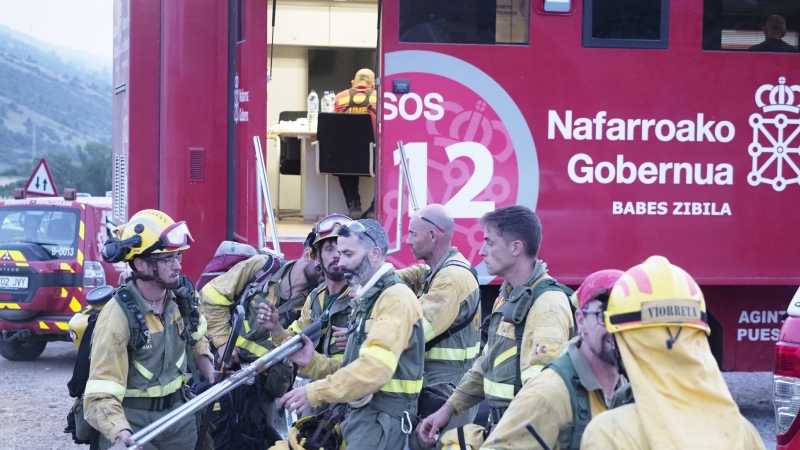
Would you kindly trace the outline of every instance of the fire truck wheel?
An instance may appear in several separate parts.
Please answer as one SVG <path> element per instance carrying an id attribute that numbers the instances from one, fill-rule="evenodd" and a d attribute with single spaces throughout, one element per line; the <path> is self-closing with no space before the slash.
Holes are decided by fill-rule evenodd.
<path id="1" fill-rule="evenodd" d="M 34 360 L 40 356 L 48 343 L 45 341 L 18 340 L 9 342 L 0 339 L 0 355 L 6 359 L 12 361 L 29 361 Z"/>

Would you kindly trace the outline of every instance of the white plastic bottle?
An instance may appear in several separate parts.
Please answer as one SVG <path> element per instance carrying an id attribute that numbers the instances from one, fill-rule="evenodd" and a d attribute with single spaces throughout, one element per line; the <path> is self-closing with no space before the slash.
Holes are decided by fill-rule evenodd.
<path id="1" fill-rule="evenodd" d="M 335 110 L 335 99 L 336 95 L 334 91 L 330 91 L 329 94 L 329 99 L 328 103 L 329 111 L 327 112 L 334 112 Z"/>
<path id="2" fill-rule="evenodd" d="M 321 99 L 321 105 L 320 112 L 327 113 L 331 112 L 329 91 L 324 91 L 323 97 Z"/>
<path id="3" fill-rule="evenodd" d="M 315 131 L 317 127 L 317 122 L 319 110 L 320 105 L 319 98 L 314 89 L 312 89 L 307 99 L 307 118 L 308 122 L 309 130 Z"/>

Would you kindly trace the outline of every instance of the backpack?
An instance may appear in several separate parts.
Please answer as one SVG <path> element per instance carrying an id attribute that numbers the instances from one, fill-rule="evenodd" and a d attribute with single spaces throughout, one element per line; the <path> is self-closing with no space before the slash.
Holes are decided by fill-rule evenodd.
<path id="1" fill-rule="evenodd" d="M 195 288 L 199 291 L 211 280 L 225 273 L 237 264 L 259 254 L 259 252 L 252 246 L 231 241 L 223 241 L 216 251 L 212 259 L 207 265 L 197 283 Z"/>
<path id="2" fill-rule="evenodd" d="M 63 433 L 72 434 L 73 440 L 76 444 L 90 444 L 90 448 L 95 448 L 99 432 L 93 429 L 85 420 L 83 413 L 83 398 L 90 371 L 90 362 L 93 333 L 101 308 L 112 298 L 116 297 L 126 317 L 130 328 L 130 337 L 127 349 L 138 349 L 145 345 L 150 335 L 144 316 L 136 305 L 131 294 L 124 286 L 116 290 L 109 286 L 103 286 L 94 289 L 86 295 L 88 306 L 74 316 L 70 323 L 70 335 L 73 340 L 78 337 L 74 329 L 81 326 L 84 319 L 86 324 L 81 337 L 72 376 L 67 385 L 71 397 L 76 399 L 67 416 L 67 426 Z M 193 346 L 195 342 L 189 335 L 196 330 L 199 317 L 196 304 L 185 299 L 176 297 L 180 313 L 184 323 L 183 337 L 188 346 Z M 194 366 L 194 359 L 190 357 L 188 363 L 193 376 L 198 376 Z"/>
<path id="3" fill-rule="evenodd" d="M 522 286 L 516 289 L 527 290 L 531 290 L 531 294 L 528 298 L 528 302 L 519 303 L 513 307 L 506 307 L 507 303 L 503 306 L 504 320 L 517 325 L 524 324 L 531 307 L 537 298 L 546 292 L 551 291 L 561 292 L 565 294 L 574 318 L 574 306 L 569 299 L 574 294 L 573 290 L 551 278 L 543 278 L 531 286 Z M 517 342 L 518 349 L 522 348 L 524 330 L 524 326 L 515 326 L 515 338 Z M 516 381 L 520 383 L 515 385 L 515 396 L 521 388 L 521 369 L 518 363 Z M 575 329 L 570 330 L 569 339 L 573 337 Z M 513 291 L 511 295 L 515 295 Z"/>
<path id="4" fill-rule="evenodd" d="M 578 450 L 580 447 L 581 439 L 585 429 L 591 419 L 591 412 L 589 398 L 589 393 L 580 384 L 579 376 L 578 375 L 568 353 L 565 353 L 548 364 L 543 369 L 552 369 L 561 377 L 568 391 L 573 413 L 573 420 L 572 433 L 568 436 L 559 438 L 559 448 L 566 450 Z"/>

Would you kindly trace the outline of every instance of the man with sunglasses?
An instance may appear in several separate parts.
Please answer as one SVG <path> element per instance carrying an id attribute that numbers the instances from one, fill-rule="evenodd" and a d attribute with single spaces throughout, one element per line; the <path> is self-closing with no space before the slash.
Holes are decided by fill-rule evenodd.
<path id="1" fill-rule="evenodd" d="M 350 286 L 361 285 L 357 293 L 359 301 L 349 323 L 349 338 L 342 361 L 315 353 L 313 343 L 303 335 L 304 347 L 289 357 L 306 374 L 316 381 L 286 394 L 279 402 L 288 409 L 300 412 L 323 403 L 350 403 L 340 428 L 348 450 L 370 450 L 405 449 L 406 435 L 410 433 L 414 425 L 418 396 L 423 383 L 424 333 L 422 327 L 422 312 L 415 295 L 395 273 L 392 265 L 385 262 L 389 239 L 385 232 L 375 220 L 365 219 L 346 224 L 339 229 L 338 238 L 339 263 Z"/>
<path id="2" fill-rule="evenodd" d="M 259 254 L 237 264 L 226 273 L 208 282 L 200 292 L 208 322 L 208 333 L 220 359 L 224 353 L 231 331 L 231 310 L 240 303 L 245 309 L 245 326 L 243 332 L 238 338 L 230 360 L 234 363 L 251 363 L 275 348 L 268 331 L 258 326 L 258 307 L 266 303 L 276 305 L 280 312 L 280 320 L 287 326 L 297 317 L 305 299 L 311 290 L 319 284 L 320 280 L 317 263 L 311 255 L 311 239 L 304 241 L 303 255 L 297 260 L 284 262 L 278 271 L 269 276 L 269 272 L 274 264 L 273 255 Z M 290 386 L 293 370 L 289 364 L 279 363 L 257 377 L 258 386 L 250 386 L 254 406 L 249 412 L 251 421 L 263 427 L 271 426 L 275 399 L 283 395 Z"/>
<path id="3" fill-rule="evenodd" d="M 618 270 L 603 270 L 589 275 L 575 294 L 579 307 L 575 314 L 579 337 L 570 343 L 566 352 L 545 367 L 543 371 L 525 384 L 514 399 L 498 424 L 493 429 L 481 449 L 501 450 L 524 449 L 537 450 L 547 448 L 565 450 L 579 448 L 583 431 L 591 418 L 613 406 L 612 397 L 624 385 L 616 366 L 614 338 L 606 329 L 603 319 L 609 293 L 623 272 Z"/>
<path id="4" fill-rule="evenodd" d="M 475 270 L 466 259 L 451 243 L 455 227 L 454 221 L 442 205 L 432 204 L 421 209 L 411 217 L 406 244 L 410 246 L 414 257 L 425 262 L 397 271 L 398 276 L 416 291 L 423 313 L 423 328 L 426 340 L 425 375 L 427 386 L 437 386 L 449 394 L 472 365 L 480 350 L 480 320 L 479 316 L 480 292 Z M 464 413 L 451 419 L 445 430 L 472 423 L 477 412 L 477 406 Z M 432 444 L 420 443 L 413 437 L 412 448 L 432 448 Z M 447 389 L 445 382 L 453 385 Z"/>
<path id="5" fill-rule="evenodd" d="M 462 379 L 455 391 L 441 408 L 422 422 L 419 431 L 420 438 L 427 443 L 435 442 L 438 430 L 445 426 L 453 415 L 460 415 L 485 399 L 489 405 L 491 424 L 497 424 L 515 396 L 527 381 L 542 370 L 544 366 L 556 358 L 573 331 L 573 318 L 568 297 L 574 293 L 568 288 L 559 284 L 547 274 L 546 264 L 538 258 L 542 237 L 541 223 L 535 213 L 526 206 L 506 206 L 485 214 L 480 220 L 484 233 L 484 244 L 480 251 L 487 273 L 505 278 L 488 321 L 488 339 L 481 355 Z"/>
<path id="6" fill-rule="evenodd" d="M 311 255 L 318 263 L 317 268 L 324 274 L 325 280 L 308 295 L 300 315 L 286 330 L 281 326 L 275 306 L 271 304 L 263 304 L 259 306 L 259 325 L 270 331 L 274 344 L 279 345 L 309 326 L 317 319 L 324 318 L 323 336 L 315 350 L 325 356 L 343 360 L 347 328 L 351 310 L 349 290 L 342 268 L 338 265 L 340 257 L 337 248 L 338 233 L 341 226 L 352 221 L 349 217 L 337 213 L 324 218 L 316 224 L 309 238 L 312 242 Z"/>
<path id="7" fill-rule="evenodd" d="M 104 306 L 98 316 L 93 333 L 89 375 L 85 390 L 84 416 L 89 425 L 100 432 L 99 448 L 123 449 L 132 444 L 131 435 L 183 404 L 189 397 L 184 382 L 190 360 L 194 360 L 197 368 L 208 380 L 214 380 L 213 358 L 205 334 L 207 324 L 200 311 L 193 287 L 180 273 L 183 251 L 188 249 L 193 240 L 184 222 L 175 223 L 168 215 L 156 210 L 145 210 L 134 215 L 129 222 L 115 230 L 115 237 L 106 243 L 103 250 L 103 258 L 110 263 L 128 262 L 132 274 Z M 155 438 L 152 445 L 160 449 L 193 449 L 197 440 L 197 428 L 194 415 L 180 421 L 166 433 Z"/>

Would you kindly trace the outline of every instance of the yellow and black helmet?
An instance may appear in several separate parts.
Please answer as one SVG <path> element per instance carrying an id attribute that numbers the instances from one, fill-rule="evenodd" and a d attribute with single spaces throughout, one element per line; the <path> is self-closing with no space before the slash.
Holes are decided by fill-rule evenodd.
<path id="1" fill-rule="evenodd" d="M 629 330 L 654 327 L 676 326 L 694 328 L 710 333 L 703 294 L 696 282 L 687 272 L 669 262 L 664 256 L 652 256 L 643 263 L 628 270 L 618 280 L 611 291 L 605 315 L 605 323 L 609 332 L 614 333 Z"/>
<path id="2" fill-rule="evenodd" d="M 108 240 L 104 246 L 103 257 L 107 262 L 114 263 L 124 261 L 130 261 L 137 256 L 146 256 L 154 254 L 183 251 L 189 248 L 193 240 L 186 223 L 182 221 L 177 223 L 166 214 L 158 210 L 148 209 L 139 212 L 132 216 L 129 222 L 118 227 L 113 232 L 114 238 Z"/>

